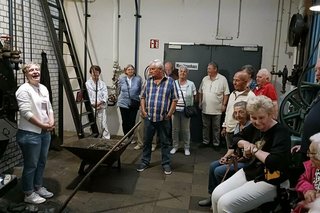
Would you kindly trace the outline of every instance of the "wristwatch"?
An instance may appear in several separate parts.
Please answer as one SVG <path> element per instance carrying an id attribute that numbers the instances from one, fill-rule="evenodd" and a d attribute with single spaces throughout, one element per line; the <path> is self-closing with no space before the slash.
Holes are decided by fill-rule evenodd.
<path id="1" fill-rule="evenodd" d="M 258 153 L 259 149 L 256 147 L 255 146 L 252 150 L 252 153 L 255 154 L 256 154 L 257 151 Z"/>

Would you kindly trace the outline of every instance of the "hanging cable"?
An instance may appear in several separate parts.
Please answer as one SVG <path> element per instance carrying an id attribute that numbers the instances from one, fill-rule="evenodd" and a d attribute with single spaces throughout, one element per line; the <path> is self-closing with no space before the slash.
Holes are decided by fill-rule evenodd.
<path id="1" fill-rule="evenodd" d="M 32 11 L 31 13 L 32 9 L 32 5 L 30 0 L 29 3 L 29 20 L 30 18 L 29 22 L 29 26 L 30 40 L 29 39 L 30 45 L 30 60 L 32 61 L 33 50 L 32 45 Z"/>
<path id="2" fill-rule="evenodd" d="M 78 19 L 78 20 L 82 34 L 83 38 L 85 38 L 85 33 L 83 29 L 84 29 L 83 25 L 82 24 L 81 17 L 79 11 L 78 5 L 77 4 L 75 0 L 74 3 L 75 6 Z M 90 65 L 93 65 L 93 61 L 91 55 L 88 45 L 88 43 L 87 39 L 84 39 L 85 45 L 87 49 L 88 56 L 90 61 Z M 96 64 L 100 64 L 99 63 L 97 60 L 97 55 L 95 51 L 95 49 L 93 43 L 94 42 L 90 42 L 93 44 L 91 45 L 95 56 L 96 62 Z M 82 10 L 84 10 L 83 5 L 80 6 L 82 6 Z M 89 36 L 91 39 L 91 36 L 89 32 Z"/>

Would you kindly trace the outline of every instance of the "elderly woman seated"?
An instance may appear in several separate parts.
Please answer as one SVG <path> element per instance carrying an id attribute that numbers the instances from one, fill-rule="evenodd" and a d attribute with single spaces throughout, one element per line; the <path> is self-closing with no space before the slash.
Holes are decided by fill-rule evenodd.
<path id="1" fill-rule="evenodd" d="M 210 197 L 206 199 L 199 201 L 198 204 L 200 206 L 211 206 L 211 195 L 216 186 L 220 184 L 224 179 L 228 178 L 232 175 L 239 169 L 245 167 L 248 163 L 248 159 L 242 158 L 237 160 L 237 168 L 234 168 L 234 164 L 227 162 L 230 157 L 236 156 L 233 147 L 227 147 L 229 148 L 223 157 L 218 160 L 214 161 L 210 164 L 209 171 L 208 191 L 210 195 Z M 246 110 L 247 102 L 245 101 L 239 101 L 234 104 L 234 110 L 233 115 L 234 119 L 238 122 L 234 130 L 234 134 L 238 134 L 240 132 L 251 123 L 249 115 Z"/>
<path id="2" fill-rule="evenodd" d="M 320 132 L 310 137 L 310 141 L 311 143 L 308 150 L 307 154 L 310 159 L 304 163 L 305 171 L 300 177 L 296 186 L 296 190 L 303 199 L 297 206 L 293 211 L 296 213 L 308 212 L 308 209 L 311 208 L 309 212 L 318 206 L 318 210 L 314 210 L 311 212 L 320 212 L 319 205 L 320 201 L 318 197 L 320 197 Z M 318 198 L 316 202 L 319 204 L 315 205 L 314 206 L 316 198 Z"/>
<path id="3" fill-rule="evenodd" d="M 247 106 L 247 110 L 250 116 L 251 124 L 238 134 L 234 136 L 234 141 L 237 146 L 243 150 L 244 156 L 251 159 L 248 166 L 238 171 L 232 176 L 224 182 L 217 186 L 212 193 L 212 208 L 214 213 L 219 212 L 246 212 L 256 208 L 265 203 L 273 201 L 277 195 L 277 186 L 288 180 L 287 174 L 287 170 L 289 166 L 290 158 L 290 135 L 287 129 L 283 127 L 280 123 L 273 119 L 274 109 L 271 99 L 264 96 L 258 96 L 248 100 Z"/>

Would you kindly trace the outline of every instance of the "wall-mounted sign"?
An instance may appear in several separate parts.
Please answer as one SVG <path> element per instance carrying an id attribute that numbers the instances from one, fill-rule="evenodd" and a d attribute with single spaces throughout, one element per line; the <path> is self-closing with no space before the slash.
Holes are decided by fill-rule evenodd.
<path id="1" fill-rule="evenodd" d="M 175 64 L 175 68 L 177 69 L 182 65 L 183 65 L 189 69 L 187 70 L 198 70 L 199 64 L 197 63 L 179 62 L 176 62 Z"/>
<path id="2" fill-rule="evenodd" d="M 150 39 L 150 48 L 153 49 L 158 49 L 159 47 L 159 39 Z"/>

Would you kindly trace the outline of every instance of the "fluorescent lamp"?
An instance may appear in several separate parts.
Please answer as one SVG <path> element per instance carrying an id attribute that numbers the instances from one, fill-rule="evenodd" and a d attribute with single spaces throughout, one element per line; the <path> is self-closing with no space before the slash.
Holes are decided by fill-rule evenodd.
<path id="1" fill-rule="evenodd" d="M 320 0 L 315 0 L 313 4 L 309 9 L 312 11 L 320 12 Z"/>
<path id="2" fill-rule="evenodd" d="M 195 45 L 195 43 L 187 42 L 169 42 L 169 45 Z"/>

